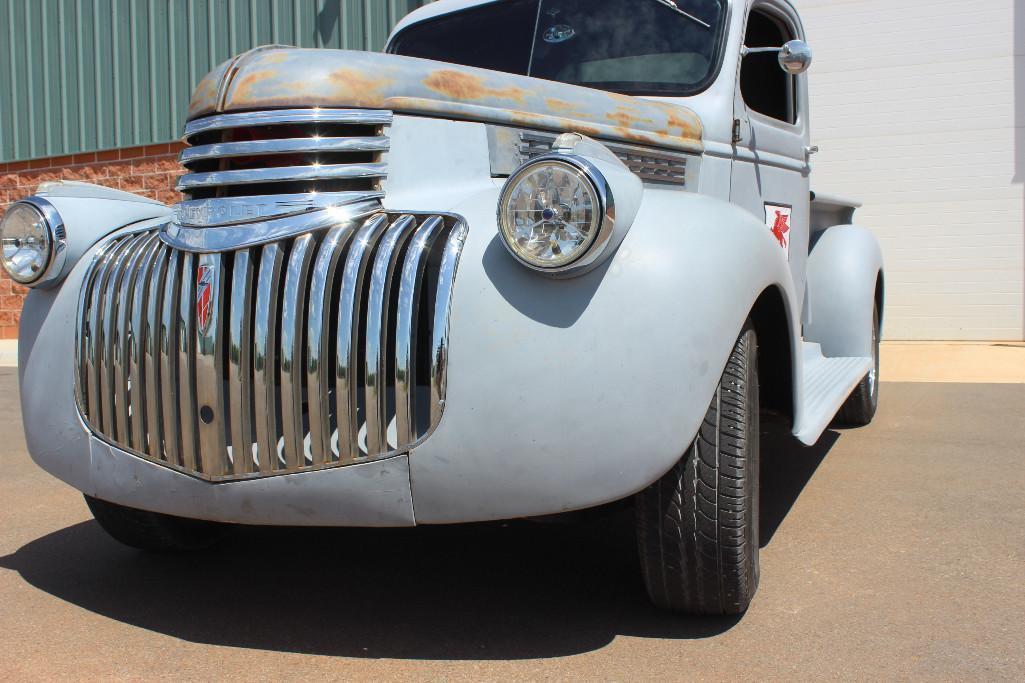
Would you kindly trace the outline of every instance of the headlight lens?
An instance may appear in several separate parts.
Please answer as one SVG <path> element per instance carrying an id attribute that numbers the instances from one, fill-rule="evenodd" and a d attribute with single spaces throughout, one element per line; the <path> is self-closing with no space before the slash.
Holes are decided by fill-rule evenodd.
<path id="1" fill-rule="evenodd" d="M 0 244 L 2 248 L 0 263 L 11 278 L 17 282 L 26 285 L 34 283 L 44 275 L 49 264 L 53 249 L 53 241 L 48 223 L 44 215 L 29 203 L 16 203 L 9 208 L 0 224 Z"/>
<path id="2" fill-rule="evenodd" d="M 572 263 L 585 254 L 597 236 L 603 220 L 603 208 L 594 184 L 581 169 L 570 163 L 557 160 L 540 160 L 524 166 L 511 177 L 504 188 L 499 204 L 499 223 L 505 242 L 514 255 L 529 266 L 544 269 L 555 269 Z"/>

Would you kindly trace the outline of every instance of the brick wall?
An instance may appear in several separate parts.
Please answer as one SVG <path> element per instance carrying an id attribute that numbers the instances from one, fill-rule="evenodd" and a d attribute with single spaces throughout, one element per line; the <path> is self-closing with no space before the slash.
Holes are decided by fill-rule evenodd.
<path id="1" fill-rule="evenodd" d="M 20 162 L 0 163 L 0 217 L 11 203 L 34 193 L 40 183 L 62 180 L 70 180 L 88 182 L 139 194 L 170 204 L 179 200 L 179 194 L 173 189 L 179 170 L 177 158 L 181 148 L 179 142 Z M 15 284 L 0 269 L 0 339 L 16 339 L 21 309 L 26 289 Z"/>

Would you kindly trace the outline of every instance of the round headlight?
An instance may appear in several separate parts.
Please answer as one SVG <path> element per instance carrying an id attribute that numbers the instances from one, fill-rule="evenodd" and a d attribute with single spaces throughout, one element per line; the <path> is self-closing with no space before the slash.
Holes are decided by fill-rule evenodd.
<path id="1" fill-rule="evenodd" d="M 36 196 L 16 203 L 9 208 L 0 223 L 0 264 L 12 279 L 23 285 L 38 286 L 52 282 L 60 273 L 66 246 L 64 228 L 56 209 L 46 200 Z"/>
<path id="2" fill-rule="evenodd" d="M 580 160 L 564 160 L 545 157 L 526 164 L 510 177 L 503 189 L 499 203 L 499 226 L 507 247 L 516 258 L 532 268 L 550 270 L 565 268 L 587 254 L 602 229 L 608 198 L 596 182 L 597 171 L 589 172 L 588 166 Z"/>
<path id="3" fill-rule="evenodd" d="M 2 243 L 2 265 L 12 279 L 21 284 L 30 284 L 38 280 L 45 273 L 52 251 L 52 241 L 45 217 L 36 208 L 26 203 L 16 203 L 7 211 L 0 226 L 0 243 Z"/>

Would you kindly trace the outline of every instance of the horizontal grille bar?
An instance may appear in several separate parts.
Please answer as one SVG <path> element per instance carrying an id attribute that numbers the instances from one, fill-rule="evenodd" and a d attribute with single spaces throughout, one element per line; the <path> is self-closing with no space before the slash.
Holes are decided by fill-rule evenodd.
<path id="1" fill-rule="evenodd" d="M 244 127 L 297 124 L 331 123 L 340 124 L 389 125 L 393 119 L 391 111 L 352 109 L 316 109 L 290 109 L 224 114 L 196 119 L 186 124 L 185 131 L 186 138 L 202 132 Z"/>
<path id="2" fill-rule="evenodd" d="M 94 434 L 139 457 L 213 481 L 282 474 L 350 464 L 406 452 L 437 426 L 445 400 L 449 307 L 466 225 L 456 216 L 378 213 L 367 219 L 247 249 L 195 255 L 163 244 L 155 230 L 116 237 L 100 247 L 86 275 L 79 308 L 76 390 L 83 415 Z"/>
<path id="3" fill-rule="evenodd" d="M 389 138 L 382 136 L 371 137 L 326 137 L 261 140 L 219 143 L 186 148 L 181 152 L 180 161 L 185 164 L 204 159 L 299 153 L 352 152 L 380 152 L 389 150 Z"/>
<path id="4" fill-rule="evenodd" d="M 387 176 L 387 165 L 379 163 L 367 164 L 323 165 L 295 166 L 222 171 L 188 174 L 182 175 L 177 184 L 177 190 L 184 191 L 203 187 L 278 182 L 293 182 L 336 179 L 382 178 Z"/>

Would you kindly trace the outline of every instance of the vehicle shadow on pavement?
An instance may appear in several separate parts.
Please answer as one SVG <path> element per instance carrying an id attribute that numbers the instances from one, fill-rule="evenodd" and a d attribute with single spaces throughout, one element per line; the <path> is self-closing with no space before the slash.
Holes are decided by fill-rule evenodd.
<path id="1" fill-rule="evenodd" d="M 515 522 L 407 529 L 318 529 L 237 527 L 216 550 L 186 555 L 148 555 L 120 546 L 89 520 L 36 539 L 0 561 L 0 567 L 19 572 L 29 584 L 58 598 L 111 619 L 192 642 L 288 652 L 372 658 L 479 660 L 559 657 L 600 649 L 619 635 L 653 638 L 692 639 L 714 637 L 732 628 L 741 618 L 688 618 L 662 613 L 649 605 L 640 576 L 631 530 L 631 509 L 624 506 L 582 516 L 571 523 Z M 799 494 L 804 482 L 777 480 L 774 466 L 762 481 L 773 484 L 772 493 L 763 494 L 763 525 L 773 533 L 794 501 L 776 498 Z M 775 453 L 778 444 L 770 439 L 762 455 L 766 463 L 797 457 L 792 473 L 806 481 L 827 450 Z"/>

